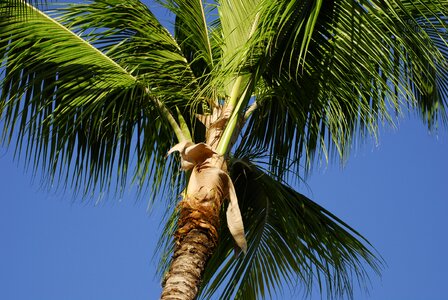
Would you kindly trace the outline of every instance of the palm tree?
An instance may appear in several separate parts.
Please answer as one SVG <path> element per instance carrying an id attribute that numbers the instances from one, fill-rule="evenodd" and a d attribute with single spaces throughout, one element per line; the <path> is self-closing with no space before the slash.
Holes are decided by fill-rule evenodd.
<path id="1" fill-rule="evenodd" d="M 167 197 L 167 224 L 161 240 L 163 284 L 162 299 L 181 299 L 208 298 L 219 293 L 222 299 L 259 299 L 271 294 L 280 285 L 301 281 L 307 292 L 315 283 L 330 296 L 352 296 L 353 281 L 366 282 L 370 269 L 379 274 L 382 262 L 366 239 L 331 213 L 295 190 L 289 185 L 312 169 L 314 162 L 339 157 L 344 160 L 356 138 L 376 134 L 379 122 L 393 123 L 393 113 L 400 114 L 404 110 L 416 110 L 430 129 L 446 121 L 448 54 L 447 33 L 448 1 L 360 1 L 338 0 L 332 1 L 224 0 L 208 3 L 198 0 L 157 0 L 175 17 L 172 33 L 164 27 L 149 8 L 138 0 L 95 0 L 63 6 L 45 6 L 35 2 L 36 7 L 51 8 L 44 13 L 23 0 L 0 0 L 0 47 L 1 79 L 0 112 L 3 124 L 3 144 L 13 144 L 26 161 L 44 170 L 51 180 L 78 190 L 85 195 L 108 190 L 122 191 L 130 177 L 143 190 L 149 187 L 152 200 Z"/>

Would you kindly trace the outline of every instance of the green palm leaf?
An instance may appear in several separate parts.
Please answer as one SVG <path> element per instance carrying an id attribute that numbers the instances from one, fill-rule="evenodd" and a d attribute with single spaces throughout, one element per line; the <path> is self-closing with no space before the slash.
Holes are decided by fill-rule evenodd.
<path id="1" fill-rule="evenodd" d="M 220 231 L 220 238 L 217 249 L 207 264 L 199 298 L 210 299 L 218 296 L 222 299 L 268 299 L 282 290 L 277 288 L 286 283 L 291 288 L 301 286 L 306 295 L 314 288 L 318 287 L 321 293 L 326 292 L 329 297 L 334 296 L 340 297 L 344 296 L 353 297 L 354 278 L 361 287 L 369 282 L 368 268 L 379 274 L 383 263 L 366 239 L 348 225 L 331 213 L 305 196 L 297 192 L 286 184 L 279 182 L 245 159 L 233 160 L 230 168 L 242 213 L 248 245 L 248 253 L 236 255 L 234 242 L 227 228 L 223 227 Z M 177 213 L 175 210 L 167 222 L 158 246 L 162 259 L 158 270 L 162 275 L 170 265 L 170 258 L 174 245 L 171 238 L 176 228 Z M 225 223 L 224 208 L 220 222 Z"/>
<path id="2" fill-rule="evenodd" d="M 375 272 L 379 272 L 382 263 L 375 255 L 370 245 L 361 235 L 335 216 L 317 204 L 288 186 L 277 181 L 263 172 L 256 166 L 244 160 L 237 160 L 232 163 L 231 171 L 241 208 L 249 245 L 246 255 L 233 256 L 233 240 L 227 230 L 222 230 L 218 248 L 207 267 L 201 298 L 210 299 L 217 291 L 222 292 L 220 299 L 262 299 L 269 298 L 277 291 L 277 287 L 285 283 L 292 287 L 300 283 L 308 293 L 314 284 L 322 290 L 325 285 L 329 296 L 353 296 L 353 277 L 361 283 L 368 281 L 367 267 L 371 267 Z"/>
<path id="3" fill-rule="evenodd" d="M 36 167 L 40 164 L 45 166 L 49 176 L 58 178 L 77 188 L 83 187 L 85 193 L 92 191 L 98 184 L 100 191 L 106 190 L 114 177 L 122 182 L 116 187 L 124 185 L 133 152 L 142 163 L 137 166 L 134 175 L 143 183 L 148 178 L 153 180 L 154 192 L 160 187 L 162 175 L 173 161 L 164 159 L 165 154 L 173 140 L 174 134 L 165 117 L 171 117 L 163 107 L 172 106 L 186 98 L 166 97 L 164 105 L 159 101 L 161 85 L 170 86 L 174 78 L 154 71 L 152 64 L 159 59 L 160 65 L 170 60 L 174 76 L 189 69 L 179 51 L 170 51 L 177 46 L 168 33 L 159 29 L 159 36 L 155 36 L 143 46 L 149 47 L 152 42 L 152 52 L 137 60 L 138 41 L 131 45 L 129 52 L 134 52 L 134 56 L 127 56 L 128 60 L 122 59 L 120 47 L 111 48 L 111 40 L 105 40 L 104 49 L 99 50 L 59 23 L 30 6 L 26 7 L 26 16 L 20 18 L 21 6 L 16 6 L 14 1 L 2 1 L 0 11 L 5 17 L 0 20 L 0 54 L 1 64 L 4 69 L 4 77 L 1 88 L 0 109 L 5 121 L 3 139 L 9 142 L 18 130 L 18 149 L 23 147 L 28 161 L 33 160 Z M 128 20 L 138 16 L 139 22 L 153 24 L 150 13 L 140 15 L 127 11 Z M 118 30 L 133 32 L 131 28 L 118 28 Z M 148 63 L 143 60 L 149 56 L 154 59 Z M 119 20 L 121 10 L 114 12 Z M 172 86 L 166 93 L 172 92 L 177 88 Z M 135 5 L 135 11 L 141 11 L 141 7 Z M 94 36 L 93 43 L 99 41 L 98 36 Z M 111 36 L 106 30 L 103 36 Z M 80 18 L 74 20 L 82 24 Z M 140 72 L 134 71 L 138 65 Z M 108 51 L 107 55 L 100 50 Z"/>
<path id="4" fill-rule="evenodd" d="M 270 156 L 271 171 L 282 179 L 282 171 L 292 163 L 298 172 L 302 161 L 309 170 L 317 153 L 318 158 L 338 153 L 343 159 L 347 157 L 353 138 L 368 132 L 375 135 L 380 120 L 391 120 L 394 108 L 399 113 L 405 106 L 419 109 L 430 126 L 439 116 L 446 121 L 447 69 L 447 37 L 446 2 L 399 1 L 395 2 L 367 1 L 325 1 L 320 8 L 318 17 L 313 24 L 314 30 L 311 37 L 305 35 L 307 25 L 314 14 L 313 6 L 307 2 L 298 3 L 296 8 L 300 13 L 283 24 L 280 31 L 267 39 L 269 46 L 266 52 L 257 52 L 260 56 L 258 62 L 264 63 L 261 88 L 255 92 L 257 107 L 248 122 L 239 150 L 249 152 L 253 149 L 266 149 Z M 258 40 L 262 40 L 272 23 L 260 24 Z M 287 7 L 280 7 L 280 11 L 287 11 Z M 403 6 L 413 6 L 413 10 Z M 272 20 L 282 20 L 274 16 Z M 308 50 L 303 54 L 304 46 Z"/>
<path id="5" fill-rule="evenodd" d="M 128 1 L 112 0 L 101 0 L 78 4 L 74 4 L 58 10 L 59 19 L 66 27 L 79 34 L 138 79 L 146 84 L 151 89 L 151 94 L 156 95 L 169 105 L 185 106 L 195 87 L 195 79 L 186 60 L 178 44 L 171 35 L 159 22 L 149 9 L 144 4 L 137 0 Z"/>
<path id="6" fill-rule="evenodd" d="M 86 193 L 109 190 L 115 177 L 117 189 L 125 186 L 130 167 L 140 186 L 147 185 L 156 193 L 169 186 L 181 191 L 181 177 L 174 160 L 164 158 L 174 139 L 205 141 L 205 126 L 196 121 L 196 114 L 210 115 L 201 120 L 217 118 L 207 129 L 219 138 L 216 152 L 227 156 L 233 149 L 236 157 L 244 157 L 256 151 L 267 155 L 268 172 L 245 159 L 234 159 L 229 165 L 246 227 L 249 249 L 246 255 L 232 256 L 232 238 L 226 229 L 221 229 L 219 246 L 208 265 L 201 296 L 207 299 L 223 289 L 223 299 L 256 299 L 268 297 L 283 281 L 293 285 L 297 279 L 307 292 L 316 284 L 331 296 L 352 295 L 354 277 L 361 283 L 368 279 L 366 267 L 378 272 L 382 264 L 366 240 L 341 220 L 284 183 L 292 172 L 309 171 L 315 159 L 337 154 L 344 159 L 355 139 L 368 133 L 375 135 L 380 121 L 391 121 L 406 108 L 417 110 L 431 129 L 439 119 L 447 121 L 448 73 L 447 1 L 332 1 L 222 0 L 210 5 L 200 0 L 159 0 L 176 15 L 173 37 L 160 23 L 149 9 L 138 0 L 96 0 L 62 7 L 51 12 L 52 19 L 23 0 L 3 0 L 0 5 L 0 116 L 4 124 L 2 142 L 15 142 L 18 153 L 25 153 L 26 160 L 44 168 L 50 179 L 57 179 Z M 167 224 L 160 246 L 171 251 L 173 246 L 167 237 L 175 231 L 176 211 Z M 162 270 L 170 260 L 162 259 Z M 164 176 L 168 172 L 173 176 L 171 181 Z"/>
<path id="7" fill-rule="evenodd" d="M 208 74 L 213 67 L 215 58 L 213 56 L 212 43 L 206 18 L 213 6 L 205 4 L 202 0 L 187 1 L 183 0 L 168 0 L 166 1 L 161 1 L 167 8 L 173 12 L 176 17 L 175 22 L 174 31 L 175 37 L 179 44 L 184 55 L 190 63 L 197 78 L 200 78 Z"/>

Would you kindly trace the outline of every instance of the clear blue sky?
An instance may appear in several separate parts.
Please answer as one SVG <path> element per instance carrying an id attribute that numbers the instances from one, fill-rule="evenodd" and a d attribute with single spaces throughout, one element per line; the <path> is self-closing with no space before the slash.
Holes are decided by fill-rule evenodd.
<path id="1" fill-rule="evenodd" d="M 145 199 L 136 203 L 134 194 L 130 192 L 121 200 L 108 200 L 97 206 L 92 203 L 72 202 L 70 193 L 65 194 L 50 192 L 40 189 L 37 178 L 32 184 L 32 178 L 13 162 L 11 151 L 2 149 L 0 159 L 0 299 L 17 300 L 64 300 L 96 299 L 119 300 L 157 299 L 160 291 L 159 281 L 155 276 L 156 262 L 152 257 L 160 228 L 160 212 L 147 213 Z M 340 217 L 366 236 L 383 256 L 388 263 L 381 280 L 374 278 L 369 295 L 357 292 L 355 299 L 402 300 L 446 299 L 446 272 L 448 265 L 446 258 L 448 218 L 447 176 L 448 170 L 448 136 L 446 130 L 439 131 L 439 136 L 429 135 L 418 120 L 402 120 L 399 131 L 382 130 L 379 145 L 367 143 L 354 153 L 343 170 L 336 163 L 316 170 L 308 182 L 312 190 L 301 190 Z M 301 295 L 298 289 L 290 297 L 288 293 L 282 299 L 296 299 L 293 295 Z M 312 299 L 320 299 L 316 294 Z"/>
<path id="2" fill-rule="evenodd" d="M 145 199 L 136 202 L 134 192 L 129 192 L 120 200 L 106 200 L 96 207 L 93 202 L 83 203 L 78 199 L 73 203 L 71 194 L 40 189 L 39 180 L 24 172 L 23 165 L 13 162 L 12 151 L 0 147 L 0 300 L 124 300 L 157 299 L 160 293 L 159 279 L 155 276 L 157 261 L 152 259 L 160 228 L 160 210 L 147 214 Z M 402 119 L 398 130 L 382 129 L 378 146 L 369 142 L 354 150 L 344 170 L 337 164 L 325 165 L 315 171 L 308 182 L 310 190 L 302 186 L 301 191 L 337 215 L 369 239 L 388 263 L 381 279 L 373 278 L 369 295 L 357 291 L 354 299 L 391 300 L 446 300 L 446 273 L 448 262 L 446 258 L 448 219 L 448 184 L 448 130 L 440 130 L 438 135 L 429 135 L 423 125 L 414 118 Z M 283 300 L 296 299 L 302 292 L 298 289 L 284 294 Z M 317 293 L 311 299 L 320 299 Z"/>

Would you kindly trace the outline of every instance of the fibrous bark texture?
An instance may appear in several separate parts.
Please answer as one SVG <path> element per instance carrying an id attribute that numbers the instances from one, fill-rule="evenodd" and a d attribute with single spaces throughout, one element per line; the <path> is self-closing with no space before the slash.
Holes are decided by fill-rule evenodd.
<path id="1" fill-rule="evenodd" d="M 164 287 L 161 299 L 180 300 L 195 299 L 199 290 L 200 283 L 205 266 L 217 245 L 220 209 L 224 198 L 224 190 L 225 182 L 221 173 L 214 173 L 210 172 L 210 168 L 205 168 L 202 164 L 196 166 L 192 173 L 192 177 L 184 199 L 179 203 L 180 214 L 178 224 L 178 228 L 175 235 L 175 249 L 170 268 L 164 279 Z M 200 179 L 201 178 L 207 178 L 209 183 L 201 186 L 193 186 L 192 180 Z M 215 159 L 213 163 L 218 163 Z"/>
<path id="2" fill-rule="evenodd" d="M 195 299 L 198 293 L 205 266 L 217 246 L 220 215 L 220 210 L 225 199 L 229 200 L 226 216 L 229 230 L 233 237 L 237 246 L 245 253 L 247 246 L 242 219 L 235 190 L 232 181 L 227 172 L 227 167 L 224 157 L 216 152 L 216 147 L 224 125 L 230 115 L 224 110 L 209 116 L 199 116 L 200 120 L 204 123 L 207 129 L 207 142 L 195 144 L 185 139 L 169 150 L 168 154 L 177 151 L 181 154 L 181 167 L 185 170 L 191 170 L 190 178 L 182 200 L 179 204 L 179 217 L 177 230 L 175 234 L 175 249 L 169 270 L 165 276 L 161 300 L 188 300 Z"/>
<path id="3" fill-rule="evenodd" d="M 199 229 L 190 229 L 188 233 L 183 235 L 181 239 L 178 239 L 170 268 L 165 277 L 164 287 L 161 299 L 180 300 L 187 300 L 195 299 L 198 293 L 201 279 L 206 263 L 213 252 L 216 244 L 215 238 L 210 238 L 210 231 Z M 186 223 L 187 228 L 191 225 Z"/>

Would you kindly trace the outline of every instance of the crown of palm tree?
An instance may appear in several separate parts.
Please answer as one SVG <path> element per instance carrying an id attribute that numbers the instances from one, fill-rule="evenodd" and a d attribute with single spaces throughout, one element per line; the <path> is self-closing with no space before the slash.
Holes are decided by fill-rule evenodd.
<path id="1" fill-rule="evenodd" d="M 430 128 L 446 122 L 448 54 L 448 1 L 328 1 L 222 0 L 207 4 L 200 0 L 174 0 L 160 1 L 175 17 L 172 33 L 164 27 L 149 8 L 138 0 L 98 0 L 62 6 L 56 5 L 46 14 L 21 0 L 2 0 L 0 4 L 0 59 L 1 75 L 0 114 L 3 119 L 3 143 L 13 144 L 35 168 L 42 166 L 51 180 L 57 180 L 87 194 L 96 190 L 103 191 L 113 186 L 123 190 L 130 173 L 141 187 L 150 187 L 155 199 L 170 187 L 181 193 L 185 176 L 179 172 L 179 161 L 165 155 L 177 141 L 200 142 L 207 140 L 222 115 L 227 115 L 221 138 L 215 142 L 218 153 L 229 157 L 230 174 L 235 186 L 247 233 L 248 253 L 231 259 L 232 242 L 228 232 L 222 228 L 218 248 L 207 266 L 202 297 L 209 298 L 224 283 L 224 298 L 256 299 L 266 296 L 284 281 L 291 283 L 298 277 L 309 288 L 315 280 L 321 288 L 324 284 L 330 295 L 352 294 L 352 276 L 361 280 L 367 279 L 367 266 L 378 272 L 381 264 L 366 240 L 341 220 L 293 189 L 287 184 L 295 175 L 311 169 L 314 160 L 337 155 L 345 160 L 355 139 L 370 134 L 375 135 L 380 121 L 392 122 L 394 112 L 399 115 L 405 108 L 417 111 Z M 166 227 L 161 246 L 169 252 L 172 246 L 168 237 L 174 230 L 175 213 Z"/>

